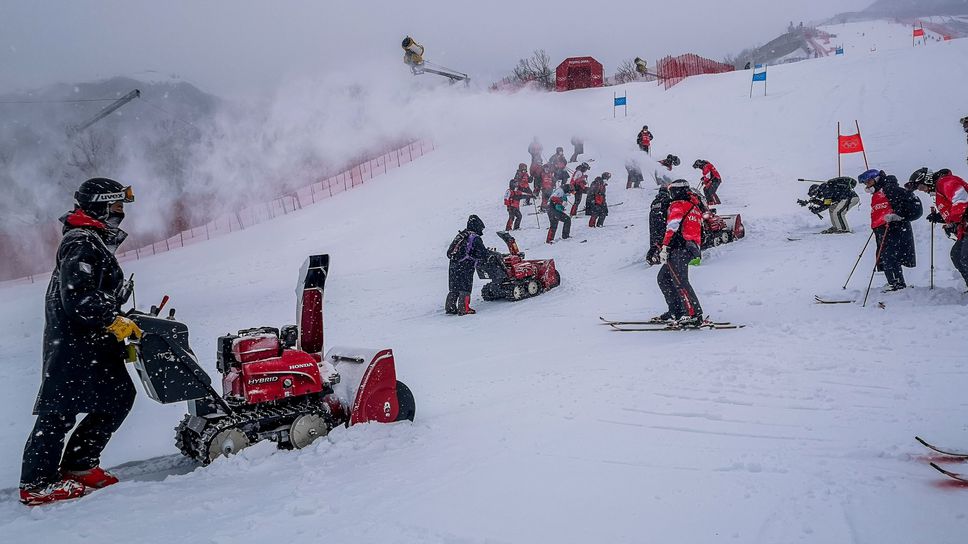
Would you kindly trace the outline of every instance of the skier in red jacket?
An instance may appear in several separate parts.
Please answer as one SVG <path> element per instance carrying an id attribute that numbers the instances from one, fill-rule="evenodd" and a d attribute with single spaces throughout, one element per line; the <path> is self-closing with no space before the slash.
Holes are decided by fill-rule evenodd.
<path id="1" fill-rule="evenodd" d="M 540 186 L 541 204 L 539 209 L 542 213 L 547 211 L 548 201 L 555 186 L 555 181 L 551 164 L 545 164 L 541 171 Z M 537 190 L 534 195 L 537 196 Z"/>
<path id="2" fill-rule="evenodd" d="M 721 202 L 717 194 L 718 188 L 722 182 L 721 176 L 715 166 L 707 161 L 699 159 L 693 163 L 693 168 L 702 170 L 702 175 L 701 179 L 705 198 L 708 205 L 713 206 L 720 204 Z"/>
<path id="3" fill-rule="evenodd" d="M 937 172 L 933 173 L 927 168 L 921 168 L 913 173 L 907 186 L 935 195 L 935 202 L 936 210 L 932 211 L 926 218 L 930 222 L 943 224 L 945 233 L 955 237 L 956 241 L 950 253 L 952 262 L 968 285 L 968 245 L 965 241 L 967 218 L 965 213 L 968 206 L 968 183 L 960 177 L 956 176 L 948 169 L 942 169 Z"/>
<path id="4" fill-rule="evenodd" d="M 578 208 L 588 187 L 587 180 L 587 173 L 590 169 L 589 163 L 584 162 L 577 166 L 573 174 L 569 183 L 574 190 L 575 200 L 570 210 L 570 216 L 573 217 L 577 215 Z"/>
<path id="5" fill-rule="evenodd" d="M 654 138 L 653 134 L 649 131 L 648 125 L 644 125 L 641 131 L 638 133 L 636 141 L 641 150 L 645 152 L 650 154 L 651 142 Z"/>
<path id="6" fill-rule="evenodd" d="M 530 206 L 533 193 L 530 187 L 530 177 L 528 167 L 525 163 L 519 163 L 518 169 L 515 174 L 512 180 L 518 189 L 526 194 L 527 196 L 525 204 Z"/>
<path id="7" fill-rule="evenodd" d="M 504 231 L 519 230 L 522 217 L 520 210 L 521 200 L 526 199 L 533 196 L 530 189 L 525 182 L 523 190 L 515 179 L 509 182 L 509 187 L 505 194 L 504 203 L 507 208 L 509 217 Z"/>
<path id="8" fill-rule="evenodd" d="M 668 311 L 652 320 L 656 322 L 674 322 L 677 326 L 688 328 L 701 326 L 704 321 L 702 308 L 688 278 L 688 263 L 701 255 L 702 221 L 702 213 L 694 201 L 687 180 L 679 179 L 671 183 L 668 188 L 671 200 L 666 217 L 666 228 L 658 258 L 663 264 L 658 273 L 657 282 L 668 306 Z"/>

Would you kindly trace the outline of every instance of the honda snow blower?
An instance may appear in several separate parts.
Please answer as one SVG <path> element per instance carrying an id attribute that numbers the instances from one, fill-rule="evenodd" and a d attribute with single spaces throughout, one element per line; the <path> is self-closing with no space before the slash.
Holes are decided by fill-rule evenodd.
<path id="1" fill-rule="evenodd" d="M 167 318 L 157 317 L 168 297 L 148 314 L 133 311 L 128 315 L 144 332 L 136 347 L 136 368 L 148 396 L 163 404 L 188 401 L 188 413 L 176 428 L 176 446 L 186 456 L 206 465 L 221 456 L 234 454 L 252 444 L 266 439 L 275 441 L 281 449 L 302 449 L 340 424 L 345 426 L 372 421 L 384 423 L 414 419 L 415 405 L 411 390 L 396 378 L 393 353 L 391 349 L 332 348 L 323 357 L 323 292 L 329 264 L 329 255 L 311 256 L 301 268 L 296 325 L 248 329 L 218 338 L 216 366 L 221 375 L 222 391 L 219 395 L 189 346 L 188 326 L 175 320 L 171 309 Z"/>
<path id="2" fill-rule="evenodd" d="M 491 279 L 490 283 L 485 284 L 482 289 L 482 298 L 487 301 L 503 299 L 514 301 L 536 296 L 561 284 L 561 280 L 553 259 L 543 260 L 524 260 L 524 253 L 520 252 L 514 238 L 508 232 L 502 231 L 496 234 L 508 245 L 509 253 L 505 254 L 493 251 L 478 264 L 477 271 L 480 279 Z"/>
<path id="3" fill-rule="evenodd" d="M 702 244 L 702 249 L 706 249 L 728 243 L 732 242 L 745 236 L 745 229 L 740 214 L 722 215 L 717 215 L 715 208 L 710 208 L 703 215 Z"/>

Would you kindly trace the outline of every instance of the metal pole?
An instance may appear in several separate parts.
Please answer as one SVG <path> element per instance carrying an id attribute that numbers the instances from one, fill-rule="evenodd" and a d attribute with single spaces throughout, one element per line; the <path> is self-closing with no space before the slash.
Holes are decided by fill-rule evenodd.
<path id="1" fill-rule="evenodd" d="M 842 288 L 845 289 L 857 267 L 869 244 L 874 235 L 874 231 L 872 229 L 871 234 L 858 257 L 856 262 Z M 875 265 L 876 268 L 876 262 Z"/>
<path id="2" fill-rule="evenodd" d="M 842 174 L 841 163 L 840 142 L 841 130 L 840 123 L 838 120 L 837 127 L 837 151 L 838 173 L 839 178 Z"/>
<path id="3" fill-rule="evenodd" d="M 855 124 L 857 131 L 858 138 L 860 139 L 862 148 L 862 153 L 864 158 L 865 164 L 865 170 L 869 170 L 869 166 L 866 154 L 866 150 L 863 145 L 863 141 L 859 127 L 859 122 L 855 119 Z"/>
<path id="4" fill-rule="evenodd" d="M 875 261 L 870 278 L 869 283 L 862 306 L 862 307 L 866 307 L 866 303 L 868 299 L 873 280 L 879 261 L 883 249 L 886 245 L 886 239 L 889 229 L 890 223 L 885 223 L 884 228 L 884 232 L 880 246 L 880 247 L 876 253 Z M 872 229 L 872 237 L 874 232 Z"/>
<path id="5" fill-rule="evenodd" d="M 933 290 L 934 288 L 934 274 L 935 270 L 934 259 L 934 254 L 935 224 L 933 221 L 931 224 L 931 232 L 930 255 L 930 289 Z M 931 212 L 936 213 L 935 207 L 931 207 Z"/>

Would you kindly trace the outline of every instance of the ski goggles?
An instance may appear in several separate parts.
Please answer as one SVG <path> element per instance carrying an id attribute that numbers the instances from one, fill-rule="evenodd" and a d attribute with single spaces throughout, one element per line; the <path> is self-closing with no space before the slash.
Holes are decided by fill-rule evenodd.
<path id="1" fill-rule="evenodd" d="M 135 199 L 132 187 L 128 186 L 117 192 L 108 193 L 88 194 L 90 193 L 77 192 L 75 196 L 80 201 L 88 203 L 110 203 L 117 202 L 132 203 Z"/>

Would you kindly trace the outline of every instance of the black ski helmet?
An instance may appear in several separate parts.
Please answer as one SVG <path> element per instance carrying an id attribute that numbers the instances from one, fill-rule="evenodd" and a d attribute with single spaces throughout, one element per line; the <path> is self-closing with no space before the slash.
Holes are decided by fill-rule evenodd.
<path id="1" fill-rule="evenodd" d="M 666 156 L 665 162 L 669 165 L 674 166 L 678 166 L 681 164 L 680 160 L 677 156 L 670 154 Z"/>
<path id="2" fill-rule="evenodd" d="M 946 168 L 942 168 L 933 174 L 931 178 L 932 184 L 930 185 L 935 186 L 940 179 L 947 176 L 952 174 L 951 170 Z"/>
<path id="3" fill-rule="evenodd" d="M 590 169 L 590 165 L 586 162 L 582 162 L 581 164 L 576 167 L 576 169 L 582 171 L 582 172 L 586 172 Z"/>
<path id="4" fill-rule="evenodd" d="M 110 205 L 116 202 L 130 203 L 134 201 L 134 195 L 130 186 L 124 186 L 111 178 L 99 178 L 86 179 L 79 187 L 74 196 L 76 206 L 95 219 L 103 220 L 107 218 Z"/>
<path id="5" fill-rule="evenodd" d="M 611 177 L 611 173 L 609 172 L 603 172 L 601 176 L 602 180 L 605 181 L 609 180 Z"/>
<path id="6" fill-rule="evenodd" d="M 689 199 L 691 191 L 688 181 L 684 179 L 678 179 L 667 185 L 667 189 L 670 195 L 673 200 L 685 200 Z"/>
<path id="7" fill-rule="evenodd" d="M 561 147 L 557 147 L 556 149 L 556 153 L 563 153 L 563 148 Z"/>
<path id="8" fill-rule="evenodd" d="M 526 164 L 522 162 L 523 163 L 519 163 L 518 169 L 519 171 L 523 170 L 527 170 L 528 168 Z"/>
<path id="9" fill-rule="evenodd" d="M 693 163 L 692 167 L 695 169 L 700 169 L 704 167 L 707 163 L 706 161 L 699 159 L 698 159 Z"/>
<path id="10" fill-rule="evenodd" d="M 475 233 L 479 235 L 483 235 L 484 230 L 485 226 L 482 220 L 476 215 L 471 214 L 469 217 L 467 223 L 467 230 Z"/>
<path id="11" fill-rule="evenodd" d="M 926 185 L 933 188 L 935 182 L 932 178 L 934 174 L 926 167 L 922 167 L 911 174 L 908 184 L 905 185 L 905 187 L 917 188 L 918 185 Z"/>
<path id="12" fill-rule="evenodd" d="M 808 196 L 812 197 L 816 197 L 820 190 L 820 185 L 818 184 L 814 184 L 809 187 L 808 192 Z"/>

